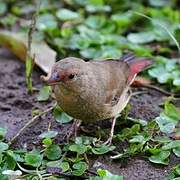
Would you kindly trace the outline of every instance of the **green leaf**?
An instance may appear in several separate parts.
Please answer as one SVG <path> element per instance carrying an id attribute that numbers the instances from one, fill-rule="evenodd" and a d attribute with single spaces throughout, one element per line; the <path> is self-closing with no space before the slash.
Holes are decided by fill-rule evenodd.
<path id="1" fill-rule="evenodd" d="M 172 141 L 168 143 L 163 146 L 162 145 L 162 150 L 169 150 L 175 148 L 180 147 L 180 140 L 176 140 Z"/>
<path id="2" fill-rule="evenodd" d="M 162 143 L 166 143 L 171 142 L 171 139 L 166 136 L 158 136 L 153 139 L 152 140 L 156 142 Z"/>
<path id="3" fill-rule="evenodd" d="M 47 162 L 46 166 L 49 167 L 55 167 L 59 168 L 61 164 L 61 160 L 56 160 L 58 161 L 51 161 Z"/>
<path id="4" fill-rule="evenodd" d="M 44 132 L 38 136 L 43 139 L 44 138 L 53 138 L 57 136 L 58 134 L 58 132 L 57 131 L 53 131 L 49 130 L 51 131 Z"/>
<path id="5" fill-rule="evenodd" d="M 7 132 L 7 129 L 5 128 L 0 127 L 0 140 L 2 140 L 5 136 Z"/>
<path id="6" fill-rule="evenodd" d="M 177 165 L 173 168 L 175 172 L 176 175 L 179 176 L 180 176 L 180 164 Z"/>
<path id="7" fill-rule="evenodd" d="M 130 13 L 129 11 L 125 13 L 121 13 L 113 14 L 111 17 L 112 21 L 116 23 L 118 26 L 120 30 L 120 31 L 124 32 L 122 31 L 127 28 L 131 24 L 133 19 L 132 18 L 133 15 L 131 11 Z"/>
<path id="8" fill-rule="evenodd" d="M 0 153 L 7 150 L 9 147 L 10 146 L 6 143 L 2 142 L 0 142 Z"/>
<path id="9" fill-rule="evenodd" d="M 165 105 L 165 114 L 169 117 L 176 121 L 179 121 L 180 119 L 180 113 L 174 105 L 168 102 L 166 102 Z"/>
<path id="10" fill-rule="evenodd" d="M 68 162 L 62 162 L 60 165 L 61 170 L 62 168 L 62 172 L 64 172 L 68 171 L 70 167 Z"/>
<path id="11" fill-rule="evenodd" d="M 62 123 L 62 124 L 67 123 L 71 121 L 72 121 L 73 118 L 60 110 L 59 107 L 55 107 L 53 111 L 53 114 L 57 122 Z"/>
<path id="12" fill-rule="evenodd" d="M 148 0 L 148 1 L 151 6 L 158 7 L 169 6 L 170 5 L 170 1 L 164 0 L 154 0 L 156 1 L 152 0 Z"/>
<path id="13" fill-rule="evenodd" d="M 91 28 L 95 29 L 99 29 L 106 23 L 106 19 L 105 16 L 94 16 L 96 15 L 92 16 L 93 15 L 90 16 L 86 19 L 85 24 Z"/>
<path id="14" fill-rule="evenodd" d="M 167 72 L 166 73 L 162 73 L 161 71 L 161 75 L 157 78 L 159 83 L 163 83 L 162 84 L 170 82 L 171 79 L 172 81 L 172 74 Z"/>
<path id="15" fill-rule="evenodd" d="M 157 67 L 150 69 L 148 72 L 151 77 L 158 78 L 160 74 L 164 74 L 166 71 L 165 67 L 161 66 L 157 66 Z"/>
<path id="16" fill-rule="evenodd" d="M 96 58 L 101 59 L 117 59 L 122 56 L 122 54 L 121 50 L 113 46 L 102 46 L 99 52 L 99 57 Z"/>
<path id="17" fill-rule="evenodd" d="M 97 174 L 101 177 L 103 177 L 103 180 L 111 180 L 109 179 L 114 180 L 123 180 L 124 179 L 123 176 L 115 175 L 111 173 L 107 170 L 102 169 L 98 169 L 97 172 Z"/>
<path id="18" fill-rule="evenodd" d="M 149 156 L 149 160 L 154 163 L 159 164 L 168 165 L 169 159 L 168 158 L 170 155 L 170 151 L 160 151 L 160 152 L 156 154 L 151 156 L 150 158 Z"/>
<path id="19" fill-rule="evenodd" d="M 43 139 L 42 143 L 46 146 L 48 146 L 52 144 L 52 139 L 48 138 L 44 138 L 46 139 Z"/>
<path id="20" fill-rule="evenodd" d="M 179 147 L 177 147 L 173 149 L 173 153 L 178 157 L 180 157 L 180 144 Z"/>
<path id="21" fill-rule="evenodd" d="M 149 137 L 144 137 L 144 136 L 140 134 L 141 135 L 137 135 L 133 136 L 133 138 L 128 141 L 131 143 L 139 143 L 144 144 L 151 138 Z"/>
<path id="22" fill-rule="evenodd" d="M 82 154 L 86 152 L 87 151 L 87 147 L 85 145 L 81 144 L 74 144 L 70 146 L 69 149 L 71 151 L 79 153 L 77 154 Z"/>
<path id="23" fill-rule="evenodd" d="M 76 137 L 75 142 L 75 144 L 79 144 L 90 145 L 93 141 L 94 138 L 92 137 L 86 136 L 82 136 L 80 137 Z"/>
<path id="24" fill-rule="evenodd" d="M 42 31 L 46 31 L 51 30 L 57 28 L 58 25 L 56 20 L 54 16 L 51 14 L 46 13 L 46 14 L 39 15 L 37 21 L 37 28 Z"/>
<path id="25" fill-rule="evenodd" d="M 104 154 L 115 149 L 115 146 L 109 146 L 103 145 L 99 147 L 92 148 L 92 152 L 95 154 L 99 155 Z"/>
<path id="26" fill-rule="evenodd" d="M 141 32 L 137 33 L 132 33 L 128 34 L 127 38 L 130 42 L 138 44 L 143 44 L 151 42 L 155 40 L 155 36 L 154 33 L 150 32 Z"/>
<path id="27" fill-rule="evenodd" d="M 68 9 L 61 8 L 61 9 L 57 11 L 56 15 L 60 20 L 67 21 L 76 19 L 80 18 L 80 15 L 76 12 L 72 11 Z"/>
<path id="28" fill-rule="evenodd" d="M 88 165 L 84 162 L 80 161 L 82 162 L 75 163 L 73 166 L 73 170 L 72 173 L 76 176 L 80 176 L 84 174 L 84 172 L 88 169 Z"/>
<path id="29" fill-rule="evenodd" d="M 168 133 L 172 133 L 174 130 L 176 123 L 176 122 L 167 116 L 163 113 L 161 113 L 160 116 L 155 118 L 155 120 L 160 128 L 161 132 Z"/>
<path id="30" fill-rule="evenodd" d="M 7 6 L 5 2 L 2 1 L 4 0 L 0 0 L 0 15 L 2 15 L 6 12 L 7 8 Z"/>
<path id="31" fill-rule="evenodd" d="M 176 86 L 180 86 L 180 77 L 173 80 L 173 85 Z"/>
<path id="32" fill-rule="evenodd" d="M 37 95 L 37 100 L 40 101 L 47 101 L 49 98 L 52 91 L 50 86 L 45 86 L 42 88 L 41 89 L 38 96 Z"/>
<path id="33" fill-rule="evenodd" d="M 137 134 L 140 130 L 140 125 L 139 124 L 135 124 L 130 128 L 124 128 L 121 132 L 121 134 L 118 134 L 114 136 L 116 137 L 120 140 L 123 141 L 123 140 L 131 138 L 132 136 Z"/>
<path id="34" fill-rule="evenodd" d="M 59 146 L 54 144 L 53 144 L 49 146 L 45 149 L 45 155 L 46 155 L 48 159 L 52 160 L 56 160 L 59 159 L 62 153 L 62 152 Z"/>
<path id="35" fill-rule="evenodd" d="M 39 167 L 41 164 L 42 160 L 42 156 L 39 152 L 39 151 L 34 150 L 31 152 L 29 152 L 25 154 L 25 163 L 28 165 L 35 167 Z"/>
<path id="36" fill-rule="evenodd" d="M 14 151 L 10 150 L 9 151 L 8 149 L 7 154 L 12 157 L 14 161 L 19 162 L 24 162 L 24 159 L 21 154 L 15 153 Z"/>

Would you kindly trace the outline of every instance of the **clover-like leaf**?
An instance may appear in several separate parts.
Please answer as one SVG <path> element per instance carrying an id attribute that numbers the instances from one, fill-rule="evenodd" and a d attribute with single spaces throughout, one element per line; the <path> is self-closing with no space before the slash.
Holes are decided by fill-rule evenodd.
<path id="1" fill-rule="evenodd" d="M 37 96 L 37 100 L 40 101 L 47 101 L 49 99 L 51 92 L 52 91 L 50 86 L 44 86 L 44 87 L 40 89 L 39 95 Z"/>
<path id="2" fill-rule="evenodd" d="M 31 152 L 27 152 L 25 155 L 25 162 L 26 164 L 31 166 L 36 167 L 40 166 L 42 161 L 42 156 L 39 152 L 39 151 L 34 150 Z"/>
<path id="3" fill-rule="evenodd" d="M 86 152 L 87 151 L 87 147 L 85 145 L 81 144 L 74 144 L 70 146 L 69 149 L 71 151 L 79 153 L 77 154 L 82 154 Z"/>
<path id="4" fill-rule="evenodd" d="M 44 132 L 38 136 L 43 139 L 44 138 L 53 138 L 57 136 L 58 132 L 57 131 L 53 131 L 52 130 Z"/>
<path id="5" fill-rule="evenodd" d="M 108 179 L 115 180 L 123 180 L 124 179 L 123 176 L 115 175 L 110 172 L 107 170 L 102 169 L 98 169 L 97 172 L 98 175 L 104 179 L 102 180 L 110 180 Z"/>
<path id="6" fill-rule="evenodd" d="M 99 147 L 96 147 L 92 148 L 92 152 L 95 154 L 99 155 L 104 154 L 115 149 L 115 146 L 109 146 L 103 145 Z"/>
<path id="7" fill-rule="evenodd" d="M 68 162 L 62 162 L 60 165 L 61 170 L 62 168 L 62 172 L 65 172 L 69 170 L 70 166 Z"/>
<path id="8" fill-rule="evenodd" d="M 72 173 L 77 176 L 79 176 L 83 175 L 86 170 L 88 169 L 88 165 L 84 162 L 80 161 L 81 162 L 76 163 L 73 165 L 73 169 Z"/>
<path id="9" fill-rule="evenodd" d="M 6 151 L 9 147 L 10 146 L 6 143 L 2 142 L 0 142 L 0 153 L 3 153 L 1 152 Z"/>
<path id="10" fill-rule="evenodd" d="M 52 160 L 56 160 L 59 159 L 62 153 L 62 151 L 60 147 L 57 145 L 53 144 L 49 146 L 45 149 L 45 155 L 46 155 L 48 159 Z"/>
<path id="11" fill-rule="evenodd" d="M 73 11 L 72 11 L 68 9 L 61 8 L 61 9 L 57 11 L 56 15 L 59 19 L 64 21 L 77 19 L 81 17 L 80 16 L 77 12 Z"/>
<path id="12" fill-rule="evenodd" d="M 140 32 L 138 33 L 132 33 L 128 34 L 127 38 L 130 42 L 138 44 L 142 44 L 151 42 L 155 40 L 155 34 L 152 32 Z"/>
<path id="13" fill-rule="evenodd" d="M 160 151 L 160 152 L 156 154 L 151 156 L 150 158 L 149 156 L 149 160 L 154 163 L 159 164 L 168 165 L 169 159 L 168 158 L 170 155 L 170 151 Z"/>
<path id="14" fill-rule="evenodd" d="M 65 113 L 63 112 L 62 111 L 59 107 L 55 107 L 53 111 L 53 114 L 57 122 L 62 123 L 62 124 L 67 123 L 71 121 L 72 121 L 73 118 Z"/>

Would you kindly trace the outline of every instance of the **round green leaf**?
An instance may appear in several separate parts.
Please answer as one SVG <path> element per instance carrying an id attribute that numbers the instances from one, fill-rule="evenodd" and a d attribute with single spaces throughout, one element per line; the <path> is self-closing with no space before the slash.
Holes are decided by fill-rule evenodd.
<path id="1" fill-rule="evenodd" d="M 37 27 L 38 29 L 43 31 L 46 30 L 51 30 L 57 28 L 57 24 L 58 25 L 56 20 L 54 16 L 51 14 L 47 14 L 48 13 L 38 16 L 37 23 Z"/>
<path id="2" fill-rule="evenodd" d="M 102 145 L 102 146 L 94 148 L 92 148 L 92 152 L 95 154 L 99 155 L 104 154 L 115 149 L 115 146 L 109 146 L 111 147 L 104 145 Z"/>
<path id="3" fill-rule="evenodd" d="M 54 144 L 49 146 L 48 146 L 45 151 L 45 155 L 46 155 L 48 159 L 52 160 L 56 160 L 60 158 L 62 152 L 59 146 Z"/>
<path id="4" fill-rule="evenodd" d="M 174 154 L 178 157 L 180 157 L 180 144 L 179 147 L 174 148 L 173 150 Z"/>
<path id="5" fill-rule="evenodd" d="M 57 136 L 58 134 L 58 132 L 56 131 L 46 131 L 48 132 L 44 132 L 38 136 L 43 139 L 44 138 L 53 138 Z"/>
<path id="6" fill-rule="evenodd" d="M 86 152 L 87 151 L 87 147 L 85 145 L 81 144 L 74 144 L 70 146 L 69 149 L 71 151 L 79 153 L 77 154 L 82 154 Z"/>
<path id="7" fill-rule="evenodd" d="M 141 32 L 137 33 L 132 33 L 128 34 L 127 38 L 130 42 L 138 44 L 143 44 L 151 42 L 155 40 L 155 36 L 154 33 L 150 32 Z"/>
<path id="8" fill-rule="evenodd" d="M 37 95 L 37 100 L 40 101 L 47 101 L 48 100 L 51 93 L 51 87 L 49 86 L 45 86 L 42 88 L 41 89 L 38 96 Z"/>
<path id="9" fill-rule="evenodd" d="M 168 143 L 163 146 L 162 147 L 163 150 L 169 150 L 175 148 L 180 147 L 180 140 L 176 140 L 172 141 Z"/>
<path id="10" fill-rule="evenodd" d="M 45 145 L 48 146 L 52 144 L 52 140 L 50 138 L 46 138 L 41 142 Z"/>
<path id="11" fill-rule="evenodd" d="M 90 16 L 86 19 L 85 24 L 91 28 L 95 29 L 99 29 L 100 28 L 105 24 L 106 20 L 105 16 Z"/>
<path id="12" fill-rule="evenodd" d="M 64 172 L 68 171 L 70 167 L 68 162 L 62 162 L 60 165 L 61 170 L 62 168 L 62 172 Z"/>
<path id="13" fill-rule="evenodd" d="M 64 21 L 77 19 L 81 17 L 80 16 L 77 12 L 72 11 L 68 9 L 63 9 L 63 8 L 59 10 L 58 10 L 56 14 L 56 15 L 59 19 Z"/>
<path id="14" fill-rule="evenodd" d="M 8 149 L 9 147 L 10 146 L 6 143 L 2 142 L 0 142 L 0 152 L 2 152 Z"/>
<path id="15" fill-rule="evenodd" d="M 88 169 L 88 165 L 84 162 L 77 162 L 79 163 L 75 163 L 73 166 L 73 170 L 74 169 L 72 173 L 77 176 L 79 176 L 83 175 L 86 170 Z"/>
<path id="16" fill-rule="evenodd" d="M 33 152 L 26 153 L 25 156 L 25 162 L 26 164 L 31 166 L 36 167 L 40 166 L 42 159 L 42 157 L 38 151 L 31 151 Z"/>
<path id="17" fill-rule="evenodd" d="M 170 155 L 170 151 L 162 151 L 158 153 L 154 155 L 153 155 L 150 157 L 149 158 L 150 161 L 154 163 L 168 165 L 169 159 L 168 158 Z"/>
<path id="18" fill-rule="evenodd" d="M 70 122 L 73 118 L 60 110 L 57 106 L 56 108 L 54 108 L 53 114 L 57 122 L 62 123 L 62 124 Z"/>
<path id="19" fill-rule="evenodd" d="M 7 8 L 7 6 L 5 2 L 2 1 L 4 0 L 0 0 L 0 15 L 2 15 L 6 12 Z"/>
<path id="20" fill-rule="evenodd" d="M 7 129 L 5 128 L 0 127 L 0 139 L 3 139 L 5 136 L 7 132 Z"/>

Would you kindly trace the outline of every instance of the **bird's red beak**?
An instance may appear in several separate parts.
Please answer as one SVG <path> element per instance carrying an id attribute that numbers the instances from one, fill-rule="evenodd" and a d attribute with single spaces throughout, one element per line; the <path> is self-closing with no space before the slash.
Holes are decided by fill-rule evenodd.
<path id="1" fill-rule="evenodd" d="M 55 85 L 59 82 L 60 82 L 61 79 L 60 78 L 59 74 L 57 72 L 53 72 L 53 73 L 47 76 L 48 77 L 41 76 L 41 79 L 49 85 L 51 86 Z"/>

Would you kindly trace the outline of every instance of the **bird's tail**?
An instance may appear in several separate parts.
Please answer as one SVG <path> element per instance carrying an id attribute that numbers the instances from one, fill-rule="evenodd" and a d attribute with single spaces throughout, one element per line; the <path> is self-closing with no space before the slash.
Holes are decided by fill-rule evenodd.
<path id="1" fill-rule="evenodd" d="M 146 57 L 142 57 L 140 58 L 136 57 L 133 53 L 130 53 L 125 55 L 120 59 L 125 62 L 129 65 L 129 73 L 128 82 L 131 83 L 136 75 L 140 72 L 144 70 L 153 64 L 153 62 L 150 58 Z"/>

